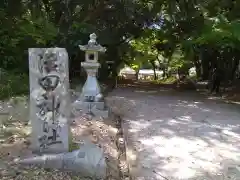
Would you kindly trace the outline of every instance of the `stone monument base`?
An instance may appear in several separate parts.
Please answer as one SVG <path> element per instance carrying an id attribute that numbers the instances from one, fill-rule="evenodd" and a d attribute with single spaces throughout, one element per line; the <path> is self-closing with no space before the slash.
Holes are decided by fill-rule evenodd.
<path id="1" fill-rule="evenodd" d="M 87 176 L 91 179 L 105 179 L 106 177 L 106 170 L 107 166 L 103 150 L 94 144 L 89 141 L 85 140 L 84 139 L 84 144 L 81 144 L 79 149 L 75 150 L 71 152 L 63 153 L 58 153 L 46 154 L 39 156 L 34 155 L 25 159 L 15 159 L 14 162 L 18 164 L 25 165 L 30 166 L 28 165 L 33 165 L 44 168 L 58 169 L 62 171 L 69 171 L 78 173 L 80 177 L 83 176 L 83 177 Z"/>
<path id="2" fill-rule="evenodd" d="M 30 146 L 31 149 L 33 153 L 40 154 L 47 153 L 59 153 L 68 152 L 69 150 L 69 137 L 71 132 L 69 126 L 69 125 L 67 122 L 63 124 L 60 124 L 59 129 L 57 136 L 58 141 L 53 141 L 46 139 L 44 140 L 47 146 L 43 147 L 42 148 L 37 140 L 42 137 L 40 137 L 37 133 L 39 132 L 32 132 L 32 142 Z M 36 125 L 38 124 L 33 124 Z"/>
<path id="3" fill-rule="evenodd" d="M 102 101 L 98 102 L 89 102 L 77 100 L 73 104 L 73 108 L 77 111 L 82 111 L 84 113 L 90 113 L 90 112 L 94 114 L 92 115 L 99 116 L 104 118 L 108 118 L 110 114 L 110 112 L 109 108 L 105 106 L 105 102 Z"/>

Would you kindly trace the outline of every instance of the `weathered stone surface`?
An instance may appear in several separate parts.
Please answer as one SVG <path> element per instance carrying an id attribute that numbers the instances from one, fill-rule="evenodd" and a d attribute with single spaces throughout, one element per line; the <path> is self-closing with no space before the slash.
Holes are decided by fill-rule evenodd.
<path id="1" fill-rule="evenodd" d="M 75 117 L 76 116 L 83 115 L 87 113 L 88 114 L 93 114 L 91 115 L 101 117 L 105 118 L 108 118 L 110 114 L 110 110 L 105 106 L 105 102 L 88 102 L 80 101 L 76 101 L 73 106 L 74 107 L 74 111 L 72 111 Z"/>
<path id="2" fill-rule="evenodd" d="M 23 166 L 19 164 L 12 163 L 14 158 L 18 157 L 22 159 L 30 157 L 34 157 L 29 146 L 31 137 L 27 136 L 31 134 L 31 127 L 25 122 L 21 122 L 13 120 L 9 120 L 7 126 L 6 123 L 4 129 L 0 127 L 0 179 L 27 179 L 62 179 L 66 180 L 75 179 L 82 179 L 90 180 L 95 178 L 88 177 L 84 178 L 78 176 L 82 173 L 77 173 L 73 171 L 64 171 L 60 169 L 48 169 L 41 168 L 34 166 Z M 115 126 L 115 119 L 105 119 L 97 117 L 92 119 L 90 121 L 84 117 L 78 116 L 79 120 L 71 126 L 73 143 L 70 142 L 69 150 L 78 149 L 78 146 L 76 146 L 75 142 L 82 142 L 83 136 L 90 140 L 104 151 L 104 154 L 106 158 L 107 170 L 107 175 L 108 179 L 115 180 L 119 179 L 118 156 L 118 150 L 115 142 L 117 130 Z M 14 109 L 19 107 L 14 106 L 11 114 L 16 114 L 15 111 L 20 112 L 20 109 Z M 25 114 L 25 120 L 30 118 Z"/>
<path id="3" fill-rule="evenodd" d="M 80 176 L 84 176 L 96 178 L 105 178 L 106 174 L 106 165 L 105 158 L 103 152 L 103 150 L 92 143 L 87 141 L 85 141 L 83 145 L 80 145 L 80 149 L 73 151 L 73 152 L 57 154 L 40 156 L 28 158 L 29 159 L 17 160 L 16 162 L 23 165 L 36 165 L 40 166 L 44 168 L 51 168 L 65 170 L 78 172 Z"/>
<path id="4" fill-rule="evenodd" d="M 93 62 L 89 63 L 88 62 L 84 62 L 82 63 L 81 64 L 83 68 L 84 68 L 87 73 L 87 79 L 82 89 L 82 92 L 80 98 L 83 102 L 84 101 L 86 96 L 91 96 L 95 97 L 99 94 L 101 94 L 100 89 L 100 87 L 96 77 L 98 70 L 98 69 L 100 66 L 100 64 L 98 63 Z"/>
<path id="5" fill-rule="evenodd" d="M 29 65 L 30 87 L 30 117 L 32 128 L 32 147 L 34 151 L 49 152 L 64 152 L 68 151 L 68 138 L 69 130 L 68 121 L 70 113 L 69 83 L 68 62 L 68 55 L 65 49 L 61 48 L 29 48 Z"/>
<path id="6" fill-rule="evenodd" d="M 223 180 L 227 179 L 225 180 L 236 180 L 240 179 L 240 165 L 236 165 L 234 166 L 228 167 L 226 171 L 225 169 L 225 175 L 224 173 L 225 179 Z"/>
<path id="7" fill-rule="evenodd" d="M 99 67 L 100 67 L 100 63 L 98 63 L 98 53 L 101 52 L 105 52 L 106 50 L 105 48 L 100 45 L 96 42 L 96 34 L 90 34 L 90 39 L 87 45 L 82 46 L 82 45 L 79 46 L 82 51 L 85 51 L 85 62 L 80 63 L 87 73 L 87 79 L 82 89 L 81 95 L 79 97 L 72 106 L 77 110 L 81 110 L 83 113 L 91 113 L 95 115 L 96 116 L 101 116 L 108 117 L 109 113 L 108 109 L 106 108 L 103 100 L 103 96 L 101 92 L 101 89 L 98 82 L 97 78 L 96 78 Z"/>

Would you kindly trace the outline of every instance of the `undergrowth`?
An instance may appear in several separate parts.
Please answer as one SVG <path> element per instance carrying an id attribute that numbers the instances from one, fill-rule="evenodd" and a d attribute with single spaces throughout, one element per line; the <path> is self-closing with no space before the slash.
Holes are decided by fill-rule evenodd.
<path id="1" fill-rule="evenodd" d="M 176 82 L 177 80 L 177 78 L 173 76 L 159 80 L 156 80 L 155 83 L 158 84 L 172 84 Z"/>
<path id="2" fill-rule="evenodd" d="M 28 74 L 21 73 L 15 72 L 9 72 L 1 70 L 0 73 L 0 100 L 8 99 L 14 96 L 26 95 L 29 91 L 29 83 Z"/>

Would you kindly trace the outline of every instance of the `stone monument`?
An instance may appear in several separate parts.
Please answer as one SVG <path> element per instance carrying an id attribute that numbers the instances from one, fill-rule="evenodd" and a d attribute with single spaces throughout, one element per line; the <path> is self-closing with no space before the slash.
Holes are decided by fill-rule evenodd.
<path id="1" fill-rule="evenodd" d="M 29 48 L 29 66 L 30 88 L 30 117 L 32 128 L 32 148 L 34 152 L 49 153 L 54 152 L 67 152 L 69 148 L 69 129 L 68 120 L 70 115 L 70 111 L 69 104 L 70 106 L 69 87 L 68 58 L 68 54 L 64 48 Z"/>
<path id="2" fill-rule="evenodd" d="M 79 173 L 79 176 L 84 177 L 91 177 L 91 179 L 105 179 L 106 177 L 106 173 L 107 167 L 103 150 L 94 144 L 86 140 L 80 147 L 79 149 L 71 152 L 66 153 L 50 154 L 39 156 L 29 157 L 25 159 L 15 159 L 14 162 L 19 164 L 26 165 L 31 165 L 38 166 L 44 168 L 51 168 L 58 169 L 62 171 L 70 171 Z"/>
<path id="3" fill-rule="evenodd" d="M 85 51 L 85 62 L 80 63 L 87 73 L 87 79 L 82 89 L 81 95 L 80 96 L 74 103 L 74 108 L 77 110 L 82 110 L 84 114 L 85 113 L 89 113 L 96 116 L 101 116 L 105 118 L 109 116 L 109 111 L 105 105 L 105 104 L 98 81 L 96 77 L 98 70 L 100 66 L 100 63 L 98 63 L 98 53 L 101 52 L 105 52 L 106 48 L 103 47 L 99 44 L 96 42 L 97 37 L 94 33 L 90 35 L 90 39 L 87 45 L 79 45 L 80 49 L 80 50 Z"/>

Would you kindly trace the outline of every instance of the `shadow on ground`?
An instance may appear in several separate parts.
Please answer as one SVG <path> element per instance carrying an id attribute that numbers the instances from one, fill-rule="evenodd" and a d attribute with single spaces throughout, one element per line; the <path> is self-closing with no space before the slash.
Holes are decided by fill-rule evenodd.
<path id="1" fill-rule="evenodd" d="M 112 92 L 108 98 L 109 103 L 115 112 L 119 114 L 123 118 L 128 148 L 128 157 L 131 169 L 132 176 L 138 179 L 144 179 L 148 180 L 152 179 L 187 180 L 193 179 L 198 180 L 202 179 L 206 180 L 211 179 L 230 179 L 240 179 L 240 174 L 236 168 L 240 163 L 240 106 L 219 102 L 221 101 L 210 100 L 194 92 L 184 92 L 153 90 L 149 90 L 137 88 L 120 88 Z"/>

